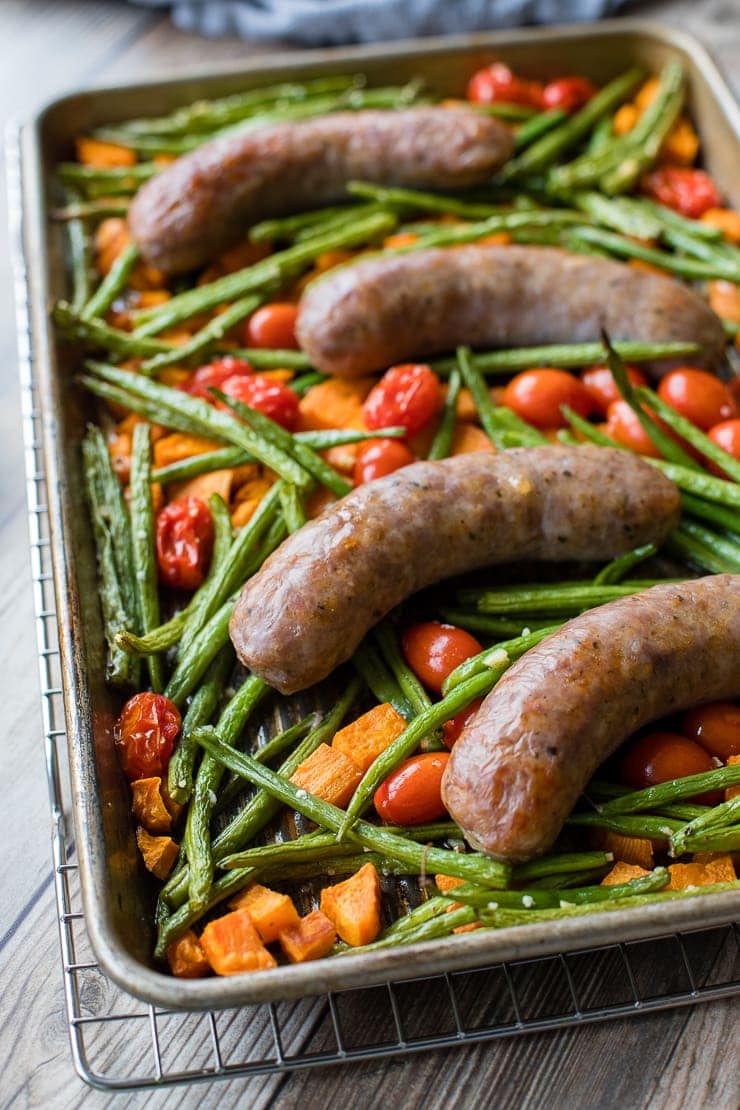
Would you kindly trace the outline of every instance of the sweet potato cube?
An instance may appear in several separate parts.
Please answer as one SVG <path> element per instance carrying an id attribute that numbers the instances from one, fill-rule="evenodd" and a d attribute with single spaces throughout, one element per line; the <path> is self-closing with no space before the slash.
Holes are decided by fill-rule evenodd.
<path id="1" fill-rule="evenodd" d="M 155 468 L 161 468 L 192 457 L 209 453 L 218 449 L 220 445 L 206 438 L 175 432 L 162 437 L 155 444 L 153 450 L 153 459 Z"/>
<path id="2" fill-rule="evenodd" d="M 452 890 L 457 886 L 461 885 L 465 881 L 461 878 L 442 874 L 435 875 L 435 882 L 440 893 L 445 894 Z"/>
<path id="3" fill-rule="evenodd" d="M 608 830 L 594 830 L 595 834 L 593 839 L 594 845 L 612 854 L 615 861 L 639 866 L 649 871 L 653 869 L 653 843 L 648 839 L 621 835 Z"/>
<path id="4" fill-rule="evenodd" d="M 361 429 L 365 427 L 362 410 L 364 401 L 374 383 L 374 379 L 369 377 L 350 379 L 343 379 L 332 377 L 308 390 L 299 403 L 301 428 L 306 430 L 341 429 Z"/>
<path id="5" fill-rule="evenodd" d="M 131 785 L 133 798 L 132 808 L 138 823 L 148 832 L 154 834 L 167 834 L 171 831 L 172 819 L 162 795 L 162 778 L 155 776 L 134 781 Z"/>
<path id="6" fill-rule="evenodd" d="M 211 968 L 199 939 L 193 930 L 189 930 L 167 947 L 166 955 L 172 974 L 176 977 L 191 979 L 205 976 L 210 974 Z"/>
<path id="7" fill-rule="evenodd" d="M 670 865 L 668 869 L 671 877 L 667 890 L 683 890 L 690 887 L 708 885 L 718 883 L 735 881 L 736 875 L 732 857 L 728 855 L 716 855 L 707 862 L 678 863 Z"/>
<path id="8" fill-rule="evenodd" d="M 320 910 L 315 910 L 280 933 L 279 940 L 284 953 L 291 963 L 299 963 L 320 958 L 328 954 L 336 940 L 336 930 L 331 920 Z"/>
<path id="9" fill-rule="evenodd" d="M 77 159 L 83 164 L 103 168 L 132 166 L 138 161 L 135 152 L 131 149 L 121 145 L 87 137 L 81 137 L 76 140 Z"/>
<path id="10" fill-rule="evenodd" d="M 212 494 L 218 494 L 228 506 L 230 498 L 234 472 L 233 468 L 224 468 L 202 474 L 183 482 L 173 483 L 169 492 L 172 499 L 194 497 L 206 502 Z"/>
<path id="11" fill-rule="evenodd" d="M 277 940 L 281 931 L 299 923 L 300 917 L 291 898 L 287 896 L 255 883 L 240 893 L 228 903 L 230 908 L 247 910 L 263 942 L 267 944 Z"/>
<path id="12" fill-rule="evenodd" d="M 276 960 L 265 947 L 253 923 L 248 911 L 240 908 L 209 923 L 205 928 L 201 936 L 201 944 L 211 968 L 219 975 L 225 976 L 276 967 Z"/>
<path id="13" fill-rule="evenodd" d="M 379 755 L 390 746 L 405 729 L 407 722 L 393 707 L 390 703 L 382 703 L 367 712 L 337 732 L 332 742 L 332 749 L 347 755 L 363 774 Z"/>
<path id="14" fill-rule="evenodd" d="M 726 802 L 740 795 L 740 785 L 727 787 L 724 796 Z M 740 762 L 740 755 L 736 756 L 730 756 L 727 760 L 727 766 L 737 766 Z"/>
<path id="15" fill-rule="evenodd" d="M 325 744 L 321 744 L 310 756 L 299 765 L 290 780 L 296 787 L 338 807 L 343 807 L 350 799 L 361 777 L 361 772 L 347 755 Z"/>
<path id="16" fill-rule="evenodd" d="M 321 893 L 321 910 L 333 922 L 340 937 L 354 947 L 370 943 L 376 939 L 381 927 L 380 909 L 381 905 L 380 877 L 372 863 L 367 863 L 347 880 L 326 888 Z"/>
<path id="17" fill-rule="evenodd" d="M 179 851 L 179 846 L 171 837 L 164 835 L 153 836 L 144 828 L 140 826 L 136 831 L 137 843 L 146 868 L 160 880 L 165 880 L 172 869 Z"/>
<path id="18" fill-rule="evenodd" d="M 474 452 L 483 451 L 492 452 L 496 449 L 484 431 L 475 425 L 468 423 L 458 423 L 455 428 L 452 444 L 451 455 L 457 455 Z"/>
<path id="19" fill-rule="evenodd" d="M 601 881 L 601 885 L 606 886 L 610 886 L 624 883 L 649 873 L 647 870 L 637 865 L 621 862 L 617 862 L 612 869 Z"/>

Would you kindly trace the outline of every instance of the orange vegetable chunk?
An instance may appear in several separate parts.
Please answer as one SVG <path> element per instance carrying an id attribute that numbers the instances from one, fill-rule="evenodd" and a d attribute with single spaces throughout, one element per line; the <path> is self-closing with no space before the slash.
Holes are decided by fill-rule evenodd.
<path id="1" fill-rule="evenodd" d="M 407 722 L 387 701 L 373 708 L 354 721 L 337 732 L 332 742 L 333 749 L 344 754 L 364 773 L 379 755 L 389 747 L 405 729 Z"/>
<path id="2" fill-rule="evenodd" d="M 381 893 L 379 876 L 373 864 L 369 862 L 347 880 L 323 889 L 321 893 L 321 910 L 335 925 L 338 935 L 347 943 L 354 947 L 365 945 L 376 939 L 381 927 Z"/>
<path id="3" fill-rule="evenodd" d="M 310 388 L 300 400 L 300 428 L 305 430 L 338 429 L 365 429 L 363 414 L 363 402 L 375 382 L 373 378 L 367 377 L 352 379 L 342 379 L 333 377 Z"/>
<path id="4" fill-rule="evenodd" d="M 474 424 L 464 423 L 458 423 L 454 430 L 452 445 L 450 454 L 454 456 L 467 453 L 483 451 L 493 452 L 495 448 L 485 432 Z"/>
<path id="5" fill-rule="evenodd" d="M 179 846 L 171 837 L 164 835 L 151 835 L 144 827 L 138 827 L 136 831 L 136 840 L 146 868 L 160 880 L 166 879 L 173 867 L 179 851 Z"/>
<path id="6" fill-rule="evenodd" d="M 727 787 L 725 791 L 724 800 L 728 801 L 740 795 L 740 785 Z M 726 766 L 737 766 L 740 762 L 740 756 L 731 756 L 727 759 Z"/>
<path id="7" fill-rule="evenodd" d="M 172 464 L 192 457 L 210 453 L 218 449 L 221 445 L 208 439 L 179 432 L 175 432 L 162 437 L 154 444 L 153 453 L 153 464 L 155 468 L 162 468 Z"/>
<path id="8" fill-rule="evenodd" d="M 291 898 L 287 895 L 276 892 L 255 882 L 228 903 L 230 908 L 247 910 L 263 942 L 267 945 L 277 940 L 281 931 L 299 923 L 300 917 Z"/>
<path id="9" fill-rule="evenodd" d="M 183 482 L 173 483 L 169 491 L 171 499 L 194 497 L 206 502 L 212 494 L 218 494 L 228 506 L 230 498 L 234 472 L 234 468 L 224 468 L 202 474 Z"/>
<path id="10" fill-rule="evenodd" d="M 624 883 L 649 873 L 645 868 L 637 865 L 621 862 L 617 862 L 609 873 L 601 880 L 601 885 L 606 886 L 610 886 Z"/>
<path id="11" fill-rule="evenodd" d="M 445 894 L 452 890 L 457 886 L 462 884 L 464 880 L 460 878 L 443 874 L 439 874 L 435 876 L 435 882 L 438 889 L 442 894 Z"/>
<path id="12" fill-rule="evenodd" d="M 135 165 L 137 159 L 136 154 L 132 149 L 120 145 L 86 137 L 80 137 L 76 141 L 77 158 L 82 164 L 104 168 L 127 166 Z"/>
<path id="13" fill-rule="evenodd" d="M 310 756 L 299 765 L 290 780 L 298 789 L 302 789 L 334 805 L 341 807 L 347 804 L 352 795 L 357 784 L 362 776 L 357 766 L 344 753 L 322 743 Z"/>
<path id="14" fill-rule="evenodd" d="M 205 928 L 201 937 L 201 944 L 211 968 L 219 975 L 225 976 L 267 969 L 277 966 L 275 958 L 265 947 L 247 910 L 239 909 L 225 915 L 209 923 Z"/>
<path id="15" fill-rule="evenodd" d="M 132 805 L 133 811 L 138 823 L 148 832 L 154 834 L 166 834 L 170 832 L 172 824 L 171 814 L 168 810 L 161 792 L 162 782 L 161 777 L 155 776 L 134 781 L 131 785 L 133 800 Z"/>
<path id="16" fill-rule="evenodd" d="M 611 853 L 615 861 L 639 866 L 649 871 L 653 869 L 653 843 L 648 839 L 622 835 L 608 830 L 594 830 L 595 834 L 592 841 L 594 846 Z"/>
<path id="17" fill-rule="evenodd" d="M 210 974 L 211 968 L 199 939 L 193 930 L 189 930 L 174 941 L 167 947 L 166 956 L 171 972 L 175 977 L 191 979 L 205 976 Z"/>
<path id="18" fill-rule="evenodd" d="M 291 963 L 300 963 L 321 958 L 329 953 L 336 940 L 336 929 L 330 919 L 320 910 L 316 910 L 299 920 L 297 924 L 289 927 L 280 933 L 279 940 L 284 953 Z"/>
<path id="19" fill-rule="evenodd" d="M 666 890 L 682 890 L 692 887 L 735 881 L 736 875 L 732 857 L 728 855 L 716 856 L 707 863 L 697 862 L 671 864 L 668 869 L 671 876 L 671 880 Z"/>

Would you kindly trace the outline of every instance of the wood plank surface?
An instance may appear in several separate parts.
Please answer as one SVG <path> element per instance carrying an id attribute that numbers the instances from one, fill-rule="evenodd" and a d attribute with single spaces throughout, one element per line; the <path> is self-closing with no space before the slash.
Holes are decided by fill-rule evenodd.
<path id="1" fill-rule="evenodd" d="M 64 1009 L 49 847 L 49 814 L 43 759 L 27 544 L 19 405 L 16 386 L 13 313 L 8 251 L 0 249 L 0 628 L 0 665 L 4 734 L 0 752 L 0 891 L 0 1107 L 203 1107 L 297 1107 L 320 1110 L 326 1106 L 523 1107 L 649 1107 L 653 1110 L 736 1107 L 740 1098 L 735 1046 L 740 1028 L 736 1002 L 729 1001 L 559 1031 L 505 1039 L 468 1048 L 420 1053 L 412 1057 L 162 1091 L 114 1095 L 90 1090 L 73 1073 Z M 174 30 L 165 15 L 106 0 L 4 0 L 0 6 L 0 71 L 3 75 L 3 118 L 27 119 L 46 99 L 77 86 L 172 74 L 197 64 L 235 62 L 258 49 L 239 41 L 206 41 Z M 735 88 L 740 93 L 740 10 L 728 0 L 661 0 L 633 7 L 631 12 L 694 32 L 709 45 Z M 151 1068 L 147 1037 L 138 1034 L 143 1018 L 104 1026 L 93 1040 L 96 1064 L 126 1074 Z M 160 1018 L 159 1033 L 165 1066 L 186 1068 L 212 1060 L 207 1018 Z M 324 1001 L 309 1000 L 278 1008 L 290 1053 L 332 1046 L 330 1015 Z M 265 1009 L 249 1014 L 218 1015 L 218 1034 L 232 1061 L 269 1048 L 273 1038 Z M 143 1010 L 94 971 L 78 974 L 82 1011 L 90 1017 Z M 347 1016 L 358 1037 L 382 1039 L 389 1019 L 388 1000 L 383 990 L 372 993 Z M 497 988 L 459 980 L 470 1021 L 483 1020 Z M 439 1006 L 431 986 L 427 995 L 408 994 L 406 1020 L 420 1028 Z M 660 982 L 669 989 L 676 963 L 656 945 L 644 955 Z M 556 971 L 525 987 L 531 1000 L 557 997 Z M 716 946 L 705 953 L 708 974 L 725 974 L 729 949 Z M 586 974 L 578 983 L 594 997 L 603 969 Z M 75 957 L 82 962 L 90 956 L 81 945 Z"/>

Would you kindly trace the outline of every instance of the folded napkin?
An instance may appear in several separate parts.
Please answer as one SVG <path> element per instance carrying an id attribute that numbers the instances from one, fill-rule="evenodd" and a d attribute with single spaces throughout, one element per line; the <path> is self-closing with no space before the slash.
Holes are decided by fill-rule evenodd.
<path id="1" fill-rule="evenodd" d="M 132 0 L 138 4 L 154 7 L 171 7 L 173 22 L 181 29 L 213 37 L 235 35 L 254 40 L 283 39 L 315 46 L 388 40 L 407 37 L 512 27 L 524 24 L 543 24 L 594 20 L 616 11 L 628 0 Z"/>

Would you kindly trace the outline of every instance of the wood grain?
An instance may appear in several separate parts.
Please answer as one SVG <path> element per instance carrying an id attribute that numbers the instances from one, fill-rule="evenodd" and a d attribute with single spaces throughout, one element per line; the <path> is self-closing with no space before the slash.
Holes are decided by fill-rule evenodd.
<path id="1" fill-rule="evenodd" d="M 391 1105 L 435 1108 L 488 1106 L 565 1108 L 646 1106 L 653 1110 L 737 1106 L 740 1090 L 732 1049 L 738 1034 L 737 1006 L 727 1002 L 525 1037 L 513 1037 L 465 1049 L 426 1052 L 409 1058 L 157 1092 L 113 1096 L 88 1089 L 73 1074 L 64 1011 L 49 850 L 49 817 L 42 755 L 38 687 L 29 580 L 20 423 L 14 360 L 14 328 L 7 250 L 0 250 L 0 528 L 0 669 L 3 693 L 4 742 L 0 746 L 0 836 L 5 849 L 0 855 L 0 1017 L 0 1104 L 4 1107 L 160 1107 L 302 1107 Z M 47 99 L 73 87 L 150 76 L 169 76 L 179 68 L 234 62 L 257 50 L 238 41 L 209 42 L 175 31 L 163 15 L 106 0 L 4 1 L 0 6 L 0 59 L 5 117 L 25 119 Z M 697 32 L 712 48 L 738 91 L 740 87 L 740 15 L 730 0 L 661 0 L 640 6 L 640 14 Z M 306 1000 L 282 1009 L 290 1052 L 317 1052 L 333 1043 L 326 1003 Z M 190 1067 L 194 1059 L 208 1060 L 210 1040 L 204 1017 L 160 1019 L 160 1033 L 167 1066 Z M 148 1038 L 129 1033 L 129 1022 L 104 1027 L 94 1044 L 96 1064 L 126 1072 L 150 1066 Z M 266 1012 L 219 1014 L 219 1036 L 233 1059 L 272 1043 Z M 358 1038 L 384 1039 L 389 1027 L 387 996 L 383 990 L 368 992 L 346 1015 Z M 93 971 L 79 975 L 84 1012 L 93 1017 L 138 1005 Z M 498 996 L 496 983 L 458 983 L 472 1020 L 483 1020 Z M 409 1027 L 423 1030 L 430 1017 L 438 1019 L 439 998 L 430 987 L 427 995 L 407 994 L 403 1001 Z M 524 989 L 532 1004 L 545 997 L 555 1006 L 558 988 L 555 970 Z M 649 956 L 662 983 L 669 984 L 676 967 L 657 947 Z M 578 982 L 596 998 L 596 972 Z"/>

